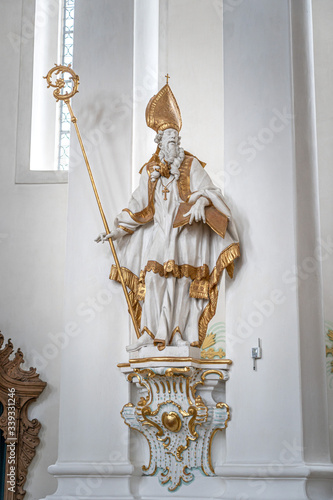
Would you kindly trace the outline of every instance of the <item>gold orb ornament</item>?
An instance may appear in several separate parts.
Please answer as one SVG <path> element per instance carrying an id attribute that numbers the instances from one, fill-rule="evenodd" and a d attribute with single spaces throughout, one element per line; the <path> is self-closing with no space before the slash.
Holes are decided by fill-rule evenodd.
<path id="1" fill-rule="evenodd" d="M 162 422 L 163 426 L 167 428 L 170 432 L 174 432 L 175 433 L 179 432 L 182 426 L 182 422 L 181 419 L 177 413 L 172 411 L 173 412 L 166 413 L 168 412 L 164 412 L 162 416 Z"/>

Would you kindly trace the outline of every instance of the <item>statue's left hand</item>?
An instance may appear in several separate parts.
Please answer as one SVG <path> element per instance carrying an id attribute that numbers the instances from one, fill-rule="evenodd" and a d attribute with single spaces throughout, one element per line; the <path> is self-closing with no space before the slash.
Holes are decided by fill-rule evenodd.
<path id="1" fill-rule="evenodd" d="M 189 215 L 190 215 L 189 225 L 190 224 L 191 225 L 194 219 L 197 223 L 198 222 L 202 220 L 205 224 L 206 222 L 205 211 L 205 207 L 209 205 L 210 203 L 208 199 L 202 196 L 201 196 L 192 207 L 184 216 L 185 217 Z"/>

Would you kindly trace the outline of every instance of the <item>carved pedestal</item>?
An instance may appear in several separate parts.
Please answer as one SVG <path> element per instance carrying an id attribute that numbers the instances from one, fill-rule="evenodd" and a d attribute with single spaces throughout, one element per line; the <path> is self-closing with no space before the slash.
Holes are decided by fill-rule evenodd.
<path id="1" fill-rule="evenodd" d="M 127 365 L 123 365 L 121 370 L 127 373 L 128 382 L 135 382 L 140 390 L 141 396 L 137 404 L 128 403 L 123 407 L 121 414 L 125 422 L 129 427 L 142 433 L 148 441 L 150 452 L 149 465 L 141 467 L 145 476 L 158 474 L 160 483 L 168 486 L 169 491 L 174 491 L 183 483 L 190 483 L 194 478 L 194 471 L 198 470 L 207 476 L 215 476 L 211 458 L 211 443 L 216 432 L 225 428 L 230 418 L 229 406 L 224 402 L 214 401 L 211 391 L 218 392 L 218 385 L 228 379 L 228 360 L 209 363 L 189 358 L 184 362 L 169 361 L 165 360 L 140 363 L 138 359 Z"/>

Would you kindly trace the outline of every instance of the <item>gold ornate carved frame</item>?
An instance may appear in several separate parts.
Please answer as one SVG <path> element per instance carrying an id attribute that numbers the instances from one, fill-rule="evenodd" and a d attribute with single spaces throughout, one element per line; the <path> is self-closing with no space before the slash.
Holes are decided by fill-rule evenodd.
<path id="1" fill-rule="evenodd" d="M 20 365 L 24 362 L 22 350 L 18 349 L 13 357 L 13 345 L 9 339 L 7 343 L 3 348 L 4 336 L 0 332 L 0 399 L 3 409 L 0 419 L 0 426 L 6 446 L 5 459 L 4 492 L 3 500 L 23 500 L 25 493 L 23 487 L 26 480 L 29 466 L 35 454 L 39 441 L 38 435 L 41 425 L 37 419 L 29 420 L 28 415 L 28 409 L 31 403 L 35 401 L 47 385 L 39 377 L 35 368 L 31 368 L 27 371 L 22 369 Z"/>

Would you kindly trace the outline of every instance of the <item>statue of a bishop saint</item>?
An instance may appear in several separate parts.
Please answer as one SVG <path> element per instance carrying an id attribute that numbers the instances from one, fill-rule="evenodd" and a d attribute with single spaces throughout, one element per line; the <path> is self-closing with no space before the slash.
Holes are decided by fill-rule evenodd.
<path id="1" fill-rule="evenodd" d="M 137 341 L 126 348 L 129 352 L 153 343 L 162 351 L 167 345 L 200 347 L 205 337 L 208 325 L 216 310 L 219 284 L 224 268 L 232 279 L 235 259 L 240 255 L 237 232 L 229 209 L 219 188 L 214 185 L 204 168 L 205 164 L 180 147 L 179 133 L 182 125 L 181 113 L 168 82 L 150 101 L 146 109 L 146 121 L 148 126 L 156 131 L 157 150 L 142 168 L 139 186 L 133 193 L 126 208 L 115 218 L 114 227 L 110 234 L 101 234 L 95 241 L 106 241 L 110 236 L 115 243 L 125 283 L 130 290 L 130 297 L 141 335 Z M 112 265 L 110 279 L 120 282 L 117 268 Z"/>

